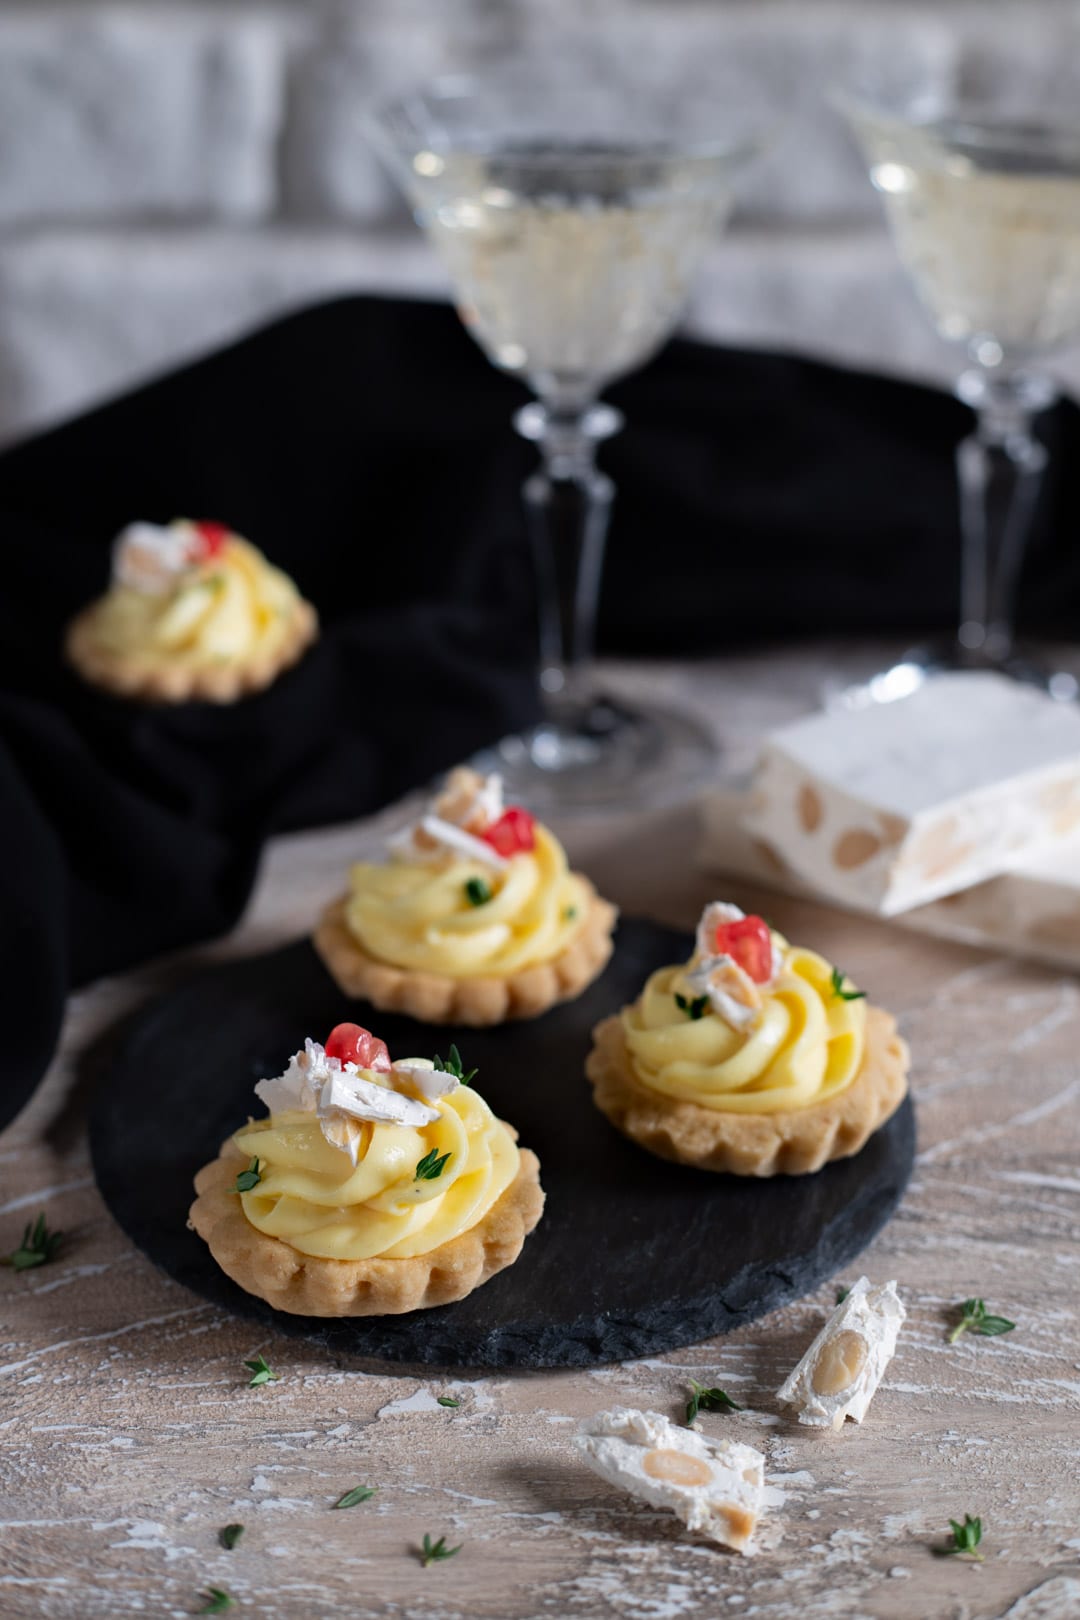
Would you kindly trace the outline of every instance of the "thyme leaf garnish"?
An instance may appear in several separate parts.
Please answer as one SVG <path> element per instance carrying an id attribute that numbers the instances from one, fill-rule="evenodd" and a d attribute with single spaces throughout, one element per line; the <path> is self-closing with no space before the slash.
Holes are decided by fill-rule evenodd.
<path id="1" fill-rule="evenodd" d="M 428 1567 L 431 1563 L 443 1561 L 453 1556 L 461 1550 L 461 1544 L 455 1547 L 447 1547 L 445 1535 L 433 1542 L 429 1534 L 425 1533 L 423 1537 L 421 1556 L 422 1567 Z"/>
<path id="2" fill-rule="evenodd" d="M 248 1387 L 259 1387 L 271 1381 L 277 1381 L 279 1377 L 266 1363 L 264 1356 L 260 1353 L 254 1360 L 245 1360 L 243 1365 L 253 1373 Z"/>
<path id="3" fill-rule="evenodd" d="M 973 1298 L 963 1302 L 960 1319 L 948 1335 L 948 1343 L 955 1343 L 963 1333 L 970 1332 L 985 1336 L 997 1336 L 1013 1331 L 1016 1324 L 1007 1318 L 988 1313 L 983 1298 Z"/>
<path id="4" fill-rule="evenodd" d="M 452 1155 L 449 1151 L 440 1156 L 436 1148 L 432 1148 L 417 1164 L 414 1175 L 417 1180 L 434 1180 L 439 1178 Z"/>
<path id="5" fill-rule="evenodd" d="M 455 1043 L 450 1046 L 448 1058 L 444 1061 L 440 1055 L 436 1054 L 433 1059 L 434 1068 L 438 1071 L 447 1073 L 456 1078 L 461 1085 L 468 1086 L 479 1071 L 475 1068 L 464 1073 L 460 1051 Z"/>
<path id="6" fill-rule="evenodd" d="M 31 1269 L 51 1261 L 55 1256 L 65 1236 L 62 1231 L 50 1232 L 46 1225 L 44 1214 L 40 1212 L 35 1222 L 25 1225 L 21 1244 L 9 1255 L 0 1257 L 0 1263 L 11 1266 L 16 1270 Z"/>
<path id="7" fill-rule="evenodd" d="M 695 1380 L 690 1379 L 691 1395 L 686 1408 L 686 1426 L 693 1426 L 700 1410 L 716 1412 L 741 1411 L 745 1409 L 720 1388 L 703 1386 Z"/>
<path id="8" fill-rule="evenodd" d="M 832 967 L 831 980 L 832 998 L 847 1001 L 852 1001 L 866 998 L 866 992 L 845 988 L 846 982 L 846 976 L 838 967 Z"/>
<path id="9" fill-rule="evenodd" d="M 244 1193 L 252 1190 L 262 1180 L 262 1169 L 260 1160 L 253 1156 L 247 1169 L 238 1173 L 234 1187 L 230 1190 L 236 1193 Z"/>
<path id="10" fill-rule="evenodd" d="M 347 1491 L 332 1505 L 336 1509 L 347 1509 L 370 1500 L 376 1493 L 377 1488 L 360 1485 Z"/>

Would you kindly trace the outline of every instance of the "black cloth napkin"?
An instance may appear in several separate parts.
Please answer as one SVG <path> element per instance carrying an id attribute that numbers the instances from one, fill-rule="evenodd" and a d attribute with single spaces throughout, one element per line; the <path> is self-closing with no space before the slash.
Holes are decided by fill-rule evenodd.
<path id="1" fill-rule="evenodd" d="M 69 988 L 230 927 L 244 908 L 264 840 L 272 833 L 364 814 L 534 715 L 532 579 L 517 491 L 535 456 L 513 433 L 509 418 L 525 392 L 490 366 L 445 306 L 356 297 L 310 309 L 0 456 L 0 988 L 6 1013 L 0 1126 L 20 1108 L 51 1057 Z M 600 622 L 603 648 L 632 654 L 709 653 L 768 635 L 947 624 L 954 614 L 957 547 L 952 451 L 970 422 L 966 410 L 939 393 L 798 361 L 675 341 L 645 370 L 611 391 L 629 425 L 602 453 L 619 487 Z M 99 694 L 65 669 L 58 649 L 66 620 L 106 585 L 111 538 L 133 517 L 164 521 L 176 515 L 221 519 L 250 537 L 295 578 L 324 621 L 321 643 L 266 693 L 227 707 L 148 708 Z M 1072 547 L 1039 544 L 1033 606 L 1069 617 L 1080 593 Z M 1078 498 L 1063 472 L 1043 506 L 1060 520 Z M 1050 424 L 1064 447 L 1077 441 L 1076 411 L 1063 407 Z"/>

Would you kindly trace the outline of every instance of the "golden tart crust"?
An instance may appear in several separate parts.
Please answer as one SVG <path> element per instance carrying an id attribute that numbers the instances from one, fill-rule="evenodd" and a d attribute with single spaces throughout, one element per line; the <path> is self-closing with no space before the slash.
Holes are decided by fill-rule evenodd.
<path id="1" fill-rule="evenodd" d="M 890 1013 L 873 1006 L 867 1007 L 866 1042 L 862 1064 L 850 1085 L 823 1102 L 785 1112 L 761 1114 L 717 1110 L 651 1090 L 634 1073 L 619 1015 L 603 1020 L 593 1032 L 594 1044 L 586 1062 L 586 1073 L 593 1086 L 595 1104 L 620 1131 L 659 1157 L 704 1169 L 764 1177 L 776 1174 L 803 1174 L 817 1171 L 828 1161 L 855 1155 L 898 1108 L 907 1091 L 909 1052 Z"/>
<path id="2" fill-rule="evenodd" d="M 164 653 L 150 658 L 112 653 L 101 646 L 94 634 L 95 603 L 72 619 L 65 634 L 65 652 L 69 661 L 84 679 L 117 695 L 161 703 L 200 701 L 226 704 L 267 687 L 287 668 L 295 664 L 318 635 L 317 611 L 304 599 L 297 600 L 283 638 L 270 650 L 258 652 L 245 660 L 201 667 L 170 663 Z"/>
<path id="3" fill-rule="evenodd" d="M 391 1259 L 373 1257 L 355 1261 L 329 1259 L 303 1254 L 281 1239 L 263 1234 L 246 1219 L 238 1196 L 229 1190 L 247 1161 L 230 1137 L 223 1145 L 218 1158 L 202 1168 L 195 1177 L 196 1198 L 190 1209 L 189 1225 L 204 1239 L 222 1270 L 245 1290 L 287 1313 L 327 1317 L 392 1315 L 453 1302 L 462 1298 L 517 1259 L 526 1238 L 539 1221 L 544 1205 L 537 1158 L 530 1150 L 521 1149 L 518 1173 L 484 1217 L 474 1226 L 423 1255 Z"/>
<path id="4" fill-rule="evenodd" d="M 353 936 L 345 921 L 347 896 L 335 901 L 325 910 L 312 936 L 319 954 L 341 989 L 348 995 L 364 999 L 381 1010 L 407 1014 L 421 1022 L 479 1027 L 536 1017 L 557 1003 L 575 998 L 601 973 L 613 952 L 612 934 L 618 910 L 600 897 L 584 877 L 589 901 L 579 929 L 565 949 L 549 961 L 535 964 L 510 974 L 461 977 L 401 968 L 370 955 Z"/>

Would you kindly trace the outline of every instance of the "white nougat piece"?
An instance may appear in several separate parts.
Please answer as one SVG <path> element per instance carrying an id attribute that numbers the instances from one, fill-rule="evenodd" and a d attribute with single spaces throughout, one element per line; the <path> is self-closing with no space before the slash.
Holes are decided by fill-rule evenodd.
<path id="1" fill-rule="evenodd" d="M 907 929 L 1080 970 L 1080 839 L 1074 831 L 1069 839 L 1022 853 L 1004 872 L 971 888 L 900 914 L 896 922 Z M 766 843 L 755 840 L 742 822 L 747 809 L 746 794 L 735 789 L 716 789 L 702 801 L 703 833 L 698 860 L 708 872 L 754 879 L 781 892 L 806 896 L 813 891 Z"/>
<path id="2" fill-rule="evenodd" d="M 847 1417 L 861 1423 L 895 1349 L 898 1333 L 906 1313 L 893 1281 L 873 1288 L 865 1276 L 859 1279 L 840 1303 L 777 1394 L 779 1400 L 798 1409 L 798 1422 L 811 1426 L 841 1429 Z"/>
<path id="3" fill-rule="evenodd" d="M 653 1412 L 616 1406 L 585 1421 L 576 1439 L 577 1448 L 588 1465 L 609 1483 L 658 1508 L 670 1509 L 691 1529 L 737 1551 L 747 1552 L 763 1505 L 765 1457 L 752 1446 L 727 1439 L 711 1439 Z"/>
<path id="4" fill-rule="evenodd" d="M 394 1061 L 391 1072 L 392 1083 L 401 1077 L 417 1091 L 422 1098 L 430 1100 L 449 1094 L 458 1089 L 460 1083 L 456 1076 L 436 1067 L 430 1059 L 410 1059 Z"/>
<path id="5" fill-rule="evenodd" d="M 1080 827 L 1080 706 L 1057 703 L 1039 691 L 993 674 L 976 672 L 933 676 L 906 697 L 891 702 L 818 714 L 772 733 L 764 743 L 747 818 L 748 831 L 774 848 L 802 880 L 841 902 L 891 916 L 980 882 L 1011 866 L 1022 853 L 1057 843 Z"/>

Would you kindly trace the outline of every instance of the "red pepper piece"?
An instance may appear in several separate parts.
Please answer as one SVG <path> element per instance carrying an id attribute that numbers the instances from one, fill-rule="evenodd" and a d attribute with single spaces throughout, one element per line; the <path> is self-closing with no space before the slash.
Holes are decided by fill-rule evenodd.
<path id="1" fill-rule="evenodd" d="M 535 820 L 522 806 L 508 806 L 501 817 L 487 828 L 481 836 L 501 855 L 508 858 L 518 853 L 533 851 L 535 844 Z"/>
<path id="2" fill-rule="evenodd" d="M 772 942 L 769 926 L 761 916 L 750 915 L 718 926 L 716 933 L 716 953 L 730 956 L 756 983 L 766 983 L 772 976 Z"/>
<path id="3" fill-rule="evenodd" d="M 326 1056 L 336 1058 L 343 1065 L 349 1062 L 356 1064 L 358 1068 L 379 1072 L 389 1072 L 392 1066 L 386 1044 L 361 1026 L 350 1022 L 343 1022 L 334 1027 L 325 1043 Z"/>

